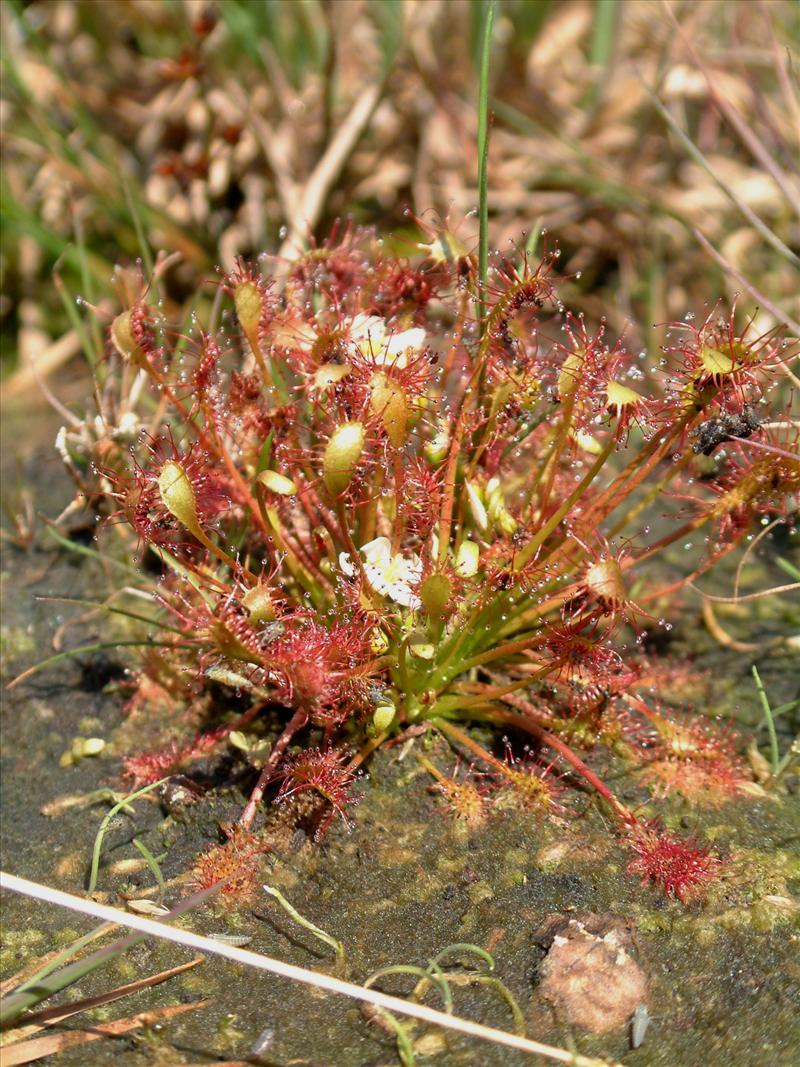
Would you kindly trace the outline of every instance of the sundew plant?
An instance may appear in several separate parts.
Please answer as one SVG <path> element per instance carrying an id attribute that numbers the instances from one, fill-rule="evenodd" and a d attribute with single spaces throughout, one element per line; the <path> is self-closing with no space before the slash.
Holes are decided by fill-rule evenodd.
<path id="1" fill-rule="evenodd" d="M 630 872 L 685 901 L 719 873 L 722 857 L 624 805 L 601 777 L 608 752 L 638 768 L 655 801 L 674 789 L 700 802 L 730 799 L 750 785 L 733 736 L 707 717 L 669 712 L 659 698 L 660 666 L 646 655 L 646 634 L 667 625 L 668 599 L 774 518 L 791 519 L 800 489 L 796 431 L 780 411 L 791 351 L 776 331 L 761 332 L 739 309 L 708 308 L 671 326 L 657 367 L 563 307 L 557 254 L 495 256 L 482 288 L 475 256 L 454 228 L 425 222 L 423 242 L 408 256 L 393 254 L 372 232 L 346 227 L 290 262 L 264 257 L 222 276 L 212 314 L 223 324 L 165 322 L 153 289 L 142 286 L 110 323 L 95 418 L 61 433 L 60 446 L 82 491 L 121 536 L 158 608 L 159 629 L 140 658 L 135 697 L 140 715 L 151 702 L 169 700 L 179 739 L 160 751 L 131 753 L 124 760 L 125 779 L 137 788 L 178 772 L 198 753 L 231 744 L 252 757 L 251 791 L 229 843 L 240 860 L 250 854 L 265 807 L 324 834 L 337 816 L 348 824 L 355 781 L 378 746 L 437 731 L 455 751 L 452 762 L 419 756 L 446 811 L 474 825 L 496 806 L 568 818 L 573 784 L 596 794 L 631 851 Z M 244 712 L 198 734 L 185 725 L 218 682 L 250 699 Z M 689 543 L 687 573 L 666 578 L 658 556 Z M 258 719 L 278 717 L 280 730 L 270 747 L 258 739 Z M 205 862 L 208 880 L 225 867 Z"/>

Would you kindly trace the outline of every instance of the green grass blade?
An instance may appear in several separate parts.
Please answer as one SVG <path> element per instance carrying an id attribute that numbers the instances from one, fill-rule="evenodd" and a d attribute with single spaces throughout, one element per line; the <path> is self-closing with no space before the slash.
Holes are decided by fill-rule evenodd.
<path id="1" fill-rule="evenodd" d="M 595 0 L 593 11 L 593 22 L 590 52 L 590 61 L 593 66 L 599 67 L 605 70 L 610 62 L 614 49 L 617 11 L 617 0 Z"/>
<path id="2" fill-rule="evenodd" d="M 96 836 L 93 849 L 91 869 L 87 892 L 90 896 L 95 891 L 99 872 L 100 859 L 104 837 L 113 818 L 124 808 L 128 806 L 131 802 L 161 786 L 168 779 L 162 778 L 156 782 L 148 784 L 135 792 L 120 799 L 106 814 L 101 823 Z"/>
<path id="3" fill-rule="evenodd" d="M 278 889 L 264 884 L 264 891 L 275 898 L 284 910 L 299 924 L 317 937 L 334 950 L 338 966 L 343 969 L 346 961 L 343 943 L 332 936 L 301 915 L 281 893 Z"/>
<path id="4" fill-rule="evenodd" d="M 757 668 L 753 664 L 752 672 L 761 702 L 770 743 L 770 759 L 773 776 L 777 776 L 780 768 L 780 757 L 777 736 L 774 724 L 773 716 L 769 701 Z"/>
<path id="5" fill-rule="evenodd" d="M 8 684 L 7 689 L 13 689 L 27 678 L 49 666 L 84 653 L 91 653 L 124 647 L 175 647 L 171 642 L 164 642 L 144 640 L 124 640 L 113 642 L 102 642 L 78 647 L 46 658 L 19 674 Z"/>
<path id="6" fill-rule="evenodd" d="M 105 922 L 88 933 L 80 937 L 68 946 L 13 991 L 15 993 L 23 993 L 36 986 L 40 985 L 45 978 L 71 959 L 86 946 L 104 934 L 114 929 L 114 924 Z"/>
<path id="7" fill-rule="evenodd" d="M 781 569 L 796 581 L 800 581 L 800 569 L 795 566 L 789 561 L 781 557 L 777 557 L 776 562 Z"/>
<path id="8" fill-rule="evenodd" d="M 132 843 L 140 853 L 144 859 L 148 867 L 153 874 L 155 878 L 159 888 L 158 898 L 160 903 L 166 888 L 165 881 L 158 861 L 149 849 L 138 838 L 134 837 Z M 161 856 L 162 860 L 166 853 Z"/>
<path id="9" fill-rule="evenodd" d="M 60 534 L 53 526 L 49 525 L 46 532 L 52 537 L 63 547 L 69 551 L 95 559 L 124 571 L 138 579 L 141 577 L 136 568 L 99 551 L 71 540 Z"/>
<path id="10" fill-rule="evenodd" d="M 434 963 L 440 964 L 443 958 L 452 953 L 459 952 L 466 952 L 476 955 L 486 963 L 489 971 L 492 972 L 495 970 L 495 962 L 493 957 L 487 951 L 476 945 L 471 943 L 453 943 L 440 951 L 434 958 Z"/>
<path id="11" fill-rule="evenodd" d="M 506 985 L 498 978 L 492 975 L 477 975 L 471 980 L 475 983 L 486 986 L 495 990 L 508 1006 L 513 1018 L 515 1032 L 524 1037 L 527 1032 L 524 1015 L 516 999 Z"/>
<path id="12" fill-rule="evenodd" d="M 158 619 L 129 610 L 114 607 L 106 602 L 89 600 L 83 598 L 38 596 L 34 598 L 40 602 L 51 602 L 75 604 L 92 608 L 135 620 L 164 631 L 181 635 L 185 632 Z"/>
<path id="13" fill-rule="evenodd" d="M 148 936 L 144 933 L 131 933 L 98 950 L 87 957 L 43 978 L 39 978 L 35 985 L 30 980 L 16 990 L 0 1000 L 0 1022 L 4 1027 L 14 1021 L 26 1010 L 68 987 L 122 954 L 129 948 L 143 941 Z M 165 923 L 194 908 L 219 891 L 225 884 L 223 880 L 206 889 L 201 890 L 182 901 L 160 920 Z M 69 947 L 73 955 L 78 948 L 74 945 Z M 85 943 L 86 938 L 80 940 Z"/>
<path id="14" fill-rule="evenodd" d="M 377 1008 L 376 1012 L 393 1030 L 396 1037 L 398 1057 L 402 1067 L 415 1067 L 416 1061 L 411 1038 L 406 1027 L 401 1024 L 392 1013 L 382 1008 Z"/>

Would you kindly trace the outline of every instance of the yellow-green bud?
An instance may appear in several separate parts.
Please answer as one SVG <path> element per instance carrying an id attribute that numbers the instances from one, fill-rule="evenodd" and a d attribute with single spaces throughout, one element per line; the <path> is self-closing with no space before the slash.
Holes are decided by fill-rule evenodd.
<path id="1" fill-rule="evenodd" d="M 133 333 L 132 324 L 132 311 L 128 310 L 116 316 L 112 323 L 110 333 L 112 341 L 119 354 L 125 359 L 140 365 L 144 362 L 144 354 Z"/>
<path id="2" fill-rule="evenodd" d="M 353 421 L 340 424 L 333 433 L 326 447 L 323 460 L 323 482 L 331 496 L 337 497 L 347 489 L 354 475 L 356 466 L 361 458 L 365 441 L 365 429 L 362 423 Z"/>
<path id="3" fill-rule="evenodd" d="M 375 710 L 373 717 L 373 722 L 375 729 L 378 733 L 382 733 L 386 731 L 394 720 L 396 712 L 395 704 L 389 702 L 385 702 L 378 705 Z"/>
<path id="4" fill-rule="evenodd" d="M 370 649 L 374 655 L 378 656 L 386 653 L 389 648 L 389 641 L 383 631 L 376 627 L 372 631 L 370 637 Z"/>
<path id="5" fill-rule="evenodd" d="M 260 583 L 247 591 L 242 598 L 242 604 L 248 613 L 249 620 L 254 626 L 274 620 L 275 616 L 275 610 L 269 588 L 266 584 Z"/>
<path id="6" fill-rule="evenodd" d="M 472 541 L 464 540 L 459 548 L 456 560 L 456 570 L 459 575 L 466 578 L 474 576 L 477 572 L 479 563 L 479 546 Z"/>
<path id="7" fill-rule="evenodd" d="M 243 752 L 248 752 L 251 747 L 251 742 L 249 737 L 241 731 L 232 731 L 228 736 L 229 743 Z"/>
<path id="8" fill-rule="evenodd" d="M 435 573 L 428 576 L 422 583 L 419 590 L 420 599 L 427 613 L 434 618 L 441 618 L 446 612 L 447 604 L 451 594 L 451 582 L 445 574 Z"/>
<path id="9" fill-rule="evenodd" d="M 370 381 L 370 408 L 373 414 L 381 418 L 384 429 L 391 444 L 397 448 L 401 447 L 406 437 L 409 408 L 404 390 L 385 373 L 381 371 L 374 374 Z"/>
<path id="10" fill-rule="evenodd" d="M 434 660 L 436 649 L 434 644 L 427 642 L 422 635 L 413 635 L 409 643 L 409 649 L 413 656 L 428 661 Z"/>
<path id="11" fill-rule="evenodd" d="M 168 460 L 164 464 L 158 479 L 159 494 L 164 505 L 175 518 L 192 533 L 202 539 L 202 533 L 197 514 L 196 497 L 188 475 L 181 464 L 173 460 Z"/>
<path id="12" fill-rule="evenodd" d="M 249 337 L 255 334 L 260 322 L 262 311 L 262 295 L 257 285 L 252 281 L 245 281 L 235 286 L 234 301 L 237 316 L 245 333 Z"/>
<path id="13" fill-rule="evenodd" d="M 449 436 L 446 430 L 440 430 L 430 442 L 426 443 L 424 449 L 426 457 L 431 466 L 437 466 L 444 461 L 447 455 L 449 446 Z"/>
<path id="14" fill-rule="evenodd" d="M 265 470 L 260 473 L 257 480 L 263 485 L 265 489 L 272 493 L 283 496 L 291 496 L 295 494 L 297 490 L 294 482 L 288 478 L 272 470 Z"/>
<path id="15" fill-rule="evenodd" d="M 518 524 L 506 507 L 501 484 L 499 478 L 495 477 L 487 482 L 486 493 L 486 509 L 489 520 L 503 535 L 511 536 L 516 530 Z"/>

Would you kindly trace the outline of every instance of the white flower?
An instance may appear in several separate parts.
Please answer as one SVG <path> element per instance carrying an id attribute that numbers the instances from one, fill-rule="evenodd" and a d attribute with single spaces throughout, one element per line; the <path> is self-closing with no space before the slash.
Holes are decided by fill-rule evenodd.
<path id="1" fill-rule="evenodd" d="M 413 328 L 397 333 L 387 334 L 386 325 L 383 319 L 377 316 L 369 316 L 360 314 L 355 316 L 350 328 L 350 337 L 356 343 L 363 354 L 369 357 L 378 365 L 392 365 L 401 369 L 406 366 L 410 357 L 423 349 L 427 334 L 423 328 Z"/>
<path id="2" fill-rule="evenodd" d="M 413 588 L 420 580 L 422 573 L 422 563 L 418 556 L 412 554 L 408 557 L 398 554 L 392 555 L 390 540 L 385 537 L 379 537 L 361 547 L 360 552 L 364 556 L 363 569 L 370 586 L 378 593 L 387 597 L 402 606 L 417 610 L 422 606 L 419 597 L 413 592 Z M 345 574 L 352 577 L 356 572 L 356 568 L 348 553 L 341 553 L 339 557 L 340 567 Z"/>

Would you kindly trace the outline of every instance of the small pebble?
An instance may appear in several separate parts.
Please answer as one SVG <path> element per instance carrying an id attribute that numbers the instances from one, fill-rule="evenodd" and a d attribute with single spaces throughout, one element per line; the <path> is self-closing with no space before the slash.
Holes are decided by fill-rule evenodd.
<path id="1" fill-rule="evenodd" d="M 274 1043 L 275 1035 L 275 1029 L 267 1026 L 260 1034 L 252 1046 L 251 1051 L 251 1056 L 259 1056 L 270 1051 Z"/>

